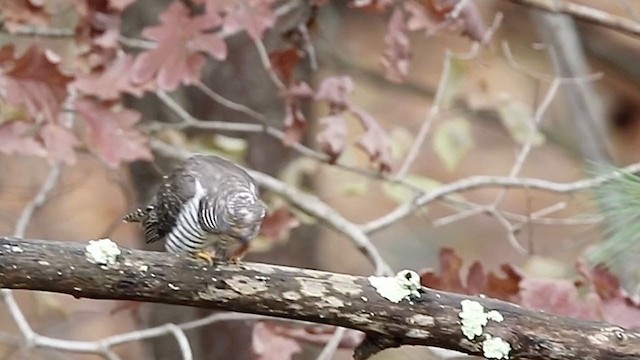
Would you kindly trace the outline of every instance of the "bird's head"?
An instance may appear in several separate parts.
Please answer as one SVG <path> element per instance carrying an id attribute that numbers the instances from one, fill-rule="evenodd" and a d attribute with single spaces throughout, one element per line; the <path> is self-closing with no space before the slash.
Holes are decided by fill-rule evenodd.
<path id="1" fill-rule="evenodd" d="M 251 192 L 247 191 L 239 191 L 229 195 L 224 203 L 225 209 L 227 229 L 225 229 L 230 235 L 243 241 L 248 242 L 254 239 L 257 235 L 260 229 L 263 220 L 266 214 L 266 206 L 260 199 Z"/>

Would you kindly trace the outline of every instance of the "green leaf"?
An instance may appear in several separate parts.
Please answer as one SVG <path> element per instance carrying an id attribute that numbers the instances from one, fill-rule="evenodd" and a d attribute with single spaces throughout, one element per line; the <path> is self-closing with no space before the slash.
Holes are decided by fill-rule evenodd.
<path id="1" fill-rule="evenodd" d="M 455 58 L 452 58 L 450 64 L 447 81 L 444 85 L 441 106 L 444 109 L 450 108 L 453 103 L 459 96 L 463 89 L 465 88 L 467 80 L 467 66 L 464 60 Z"/>
<path id="2" fill-rule="evenodd" d="M 360 196 L 367 193 L 369 189 L 369 184 L 365 181 L 355 181 L 353 182 L 348 182 L 342 185 L 341 188 L 342 193 L 346 196 Z"/>
<path id="3" fill-rule="evenodd" d="M 471 132 L 471 127 L 468 121 L 463 118 L 457 118 L 441 123 L 434 133 L 433 145 L 436 153 L 449 171 L 453 171 L 470 151 L 473 147 L 473 140 Z"/>
<path id="4" fill-rule="evenodd" d="M 527 104 L 509 99 L 500 102 L 498 109 L 502 123 L 505 127 L 514 141 L 520 144 L 525 144 L 529 142 L 534 146 L 538 146 L 543 144 L 545 140 L 544 136 L 536 127 L 532 109 Z"/>

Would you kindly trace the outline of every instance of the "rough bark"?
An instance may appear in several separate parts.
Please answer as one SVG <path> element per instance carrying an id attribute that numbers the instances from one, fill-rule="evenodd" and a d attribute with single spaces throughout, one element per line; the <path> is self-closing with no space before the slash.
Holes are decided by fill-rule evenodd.
<path id="1" fill-rule="evenodd" d="M 115 265 L 108 266 L 93 264 L 86 259 L 85 244 L 0 237 L 0 288 L 28 289 L 64 293 L 83 298 L 135 300 L 259 314 L 340 326 L 359 330 L 368 334 L 365 342 L 356 351 L 356 357 L 364 358 L 382 348 L 406 345 L 424 345 L 440 347 L 477 355 L 482 354 L 482 341 L 467 339 L 462 333 L 459 315 L 462 300 L 470 299 L 481 303 L 486 310 L 497 310 L 505 319 L 501 322 L 489 321 L 482 333 L 501 338 L 511 344 L 509 359 L 640 359 L 640 333 L 601 323 L 565 318 L 486 298 L 465 296 L 427 289 L 419 301 L 404 300 L 394 303 L 381 296 L 365 277 L 254 263 L 235 265 L 222 263 L 206 266 L 201 262 L 161 252 L 151 252 L 124 248 Z"/>

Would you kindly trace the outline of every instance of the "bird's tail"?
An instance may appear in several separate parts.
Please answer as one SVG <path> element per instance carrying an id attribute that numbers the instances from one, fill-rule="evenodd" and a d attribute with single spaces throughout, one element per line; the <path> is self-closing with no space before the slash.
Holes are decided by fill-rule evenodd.
<path id="1" fill-rule="evenodd" d="M 139 208 L 134 211 L 126 215 L 122 218 L 124 222 L 141 222 L 147 217 L 149 210 L 148 208 Z"/>

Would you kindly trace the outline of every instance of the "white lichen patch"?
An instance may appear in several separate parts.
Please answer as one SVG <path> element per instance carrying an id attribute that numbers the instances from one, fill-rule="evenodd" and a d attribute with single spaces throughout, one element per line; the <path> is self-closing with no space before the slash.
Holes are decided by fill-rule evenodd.
<path id="1" fill-rule="evenodd" d="M 414 297 L 418 297 L 421 295 L 418 291 L 421 287 L 419 275 L 415 272 L 410 270 L 402 270 L 392 277 L 382 276 L 369 276 L 368 279 L 369 283 L 375 288 L 378 294 L 392 302 L 397 303 L 406 298 Z"/>
<path id="2" fill-rule="evenodd" d="M 479 302 L 466 299 L 461 302 L 462 310 L 459 314 L 459 316 L 462 320 L 462 332 L 468 339 L 472 340 L 477 336 L 482 335 L 484 326 L 488 323 L 488 320 L 492 320 L 498 322 L 502 322 L 504 319 L 500 313 L 494 310 L 485 313 L 484 308 Z"/>
<path id="3" fill-rule="evenodd" d="M 408 323 L 413 325 L 424 326 L 433 326 L 435 322 L 434 318 L 431 316 L 419 314 L 417 314 L 412 316 L 408 319 Z"/>
<path id="4" fill-rule="evenodd" d="M 511 348 L 510 344 L 506 341 L 499 337 L 492 337 L 487 334 L 485 339 L 482 344 L 483 354 L 485 358 L 490 359 L 508 359 Z"/>
<path id="5" fill-rule="evenodd" d="M 138 268 L 138 270 L 142 272 L 145 272 L 150 268 L 146 265 L 140 265 Z"/>
<path id="6" fill-rule="evenodd" d="M 301 287 L 300 289 L 300 293 L 305 296 L 312 297 L 320 297 L 324 296 L 327 290 L 326 286 L 322 282 L 314 280 L 311 280 L 307 278 L 302 278 L 296 277 L 295 279 L 299 282 Z"/>
<path id="7" fill-rule="evenodd" d="M 230 279 L 225 281 L 233 290 L 244 295 L 251 295 L 267 290 L 268 288 L 263 281 L 257 280 L 246 276 L 240 275 L 236 275 Z"/>
<path id="8" fill-rule="evenodd" d="M 296 301 L 302 298 L 302 295 L 299 293 L 295 291 L 287 291 L 282 294 L 282 295 L 284 299 L 291 301 Z"/>
<path id="9" fill-rule="evenodd" d="M 112 265 L 116 263 L 118 257 L 121 253 L 121 251 L 116 243 L 111 240 L 107 238 L 106 239 L 90 240 L 88 245 L 85 248 L 85 255 L 88 261 L 92 263 L 104 265 Z"/>

